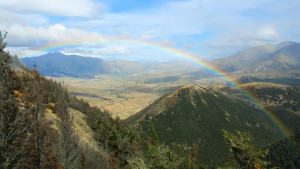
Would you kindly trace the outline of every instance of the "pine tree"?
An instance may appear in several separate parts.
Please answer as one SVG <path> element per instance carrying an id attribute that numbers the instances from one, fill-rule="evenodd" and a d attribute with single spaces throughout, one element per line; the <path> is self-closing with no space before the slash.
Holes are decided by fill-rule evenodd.
<path id="1" fill-rule="evenodd" d="M 264 168 L 269 165 L 269 162 L 265 160 L 266 155 L 268 154 L 268 150 L 256 150 L 254 146 L 251 144 L 252 138 L 249 133 L 245 132 L 236 131 L 236 134 L 228 132 L 225 130 L 223 130 L 224 134 L 225 141 L 230 147 L 232 153 L 232 157 L 235 162 L 230 164 L 231 166 L 236 167 L 243 169 L 251 169 Z"/>
<path id="2" fill-rule="evenodd" d="M 78 139 L 73 130 L 73 117 L 68 111 L 68 95 L 66 91 L 62 90 L 62 88 L 59 89 L 61 89 L 59 93 L 57 102 L 55 104 L 54 110 L 60 119 L 59 125 L 60 133 L 58 137 L 57 144 L 58 142 L 57 150 L 61 165 L 62 164 L 63 168 L 74 169 L 78 167 L 79 165 L 80 159 L 80 155 Z"/>
<path id="3" fill-rule="evenodd" d="M 11 78 L 11 74 L 13 74 L 8 65 L 8 62 L 10 58 L 9 54 L 3 51 L 6 45 L 4 41 L 5 37 L 6 39 L 7 31 L 3 37 L 0 30 L 0 162 L 1 168 L 11 168 L 15 162 L 18 158 L 23 147 L 18 147 L 18 150 L 14 145 L 15 141 L 16 143 L 17 138 L 21 136 L 24 130 L 23 126 L 19 126 L 23 123 L 17 118 L 18 110 L 18 104 L 15 98 L 13 88 L 13 83 Z"/>

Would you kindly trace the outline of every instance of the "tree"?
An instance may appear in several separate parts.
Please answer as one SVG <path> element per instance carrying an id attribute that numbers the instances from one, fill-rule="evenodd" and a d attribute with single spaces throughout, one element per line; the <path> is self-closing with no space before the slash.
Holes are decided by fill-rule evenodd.
<path id="1" fill-rule="evenodd" d="M 6 49 L 7 42 L 4 42 L 4 38 L 5 40 L 8 32 L 3 31 L 5 32 L 3 36 L 1 30 L 0 32 L 0 52 L 4 51 L 5 47 Z"/>
<path id="2" fill-rule="evenodd" d="M 10 58 L 9 54 L 3 51 L 6 46 L 4 39 L 6 38 L 7 32 L 6 32 L 3 37 L 0 30 L 0 162 L 1 168 L 11 168 L 14 163 L 17 159 L 20 154 L 22 147 L 18 147 L 18 150 L 13 145 L 18 143 L 16 141 L 18 137 L 23 136 L 22 131 L 23 133 L 25 128 L 21 125 L 23 124 L 20 119 L 17 118 L 18 110 L 18 104 L 15 98 L 13 90 L 13 84 L 11 76 L 13 73 L 8 66 L 8 62 Z"/>
<path id="3" fill-rule="evenodd" d="M 225 141 L 230 147 L 232 153 L 232 157 L 235 162 L 230 164 L 234 167 L 237 167 L 243 169 L 251 169 L 264 168 L 269 165 L 269 162 L 265 160 L 266 156 L 267 155 L 269 150 L 256 150 L 254 146 L 251 144 L 252 138 L 248 132 L 244 132 L 236 131 L 236 134 L 228 132 L 225 130 L 223 130 Z"/>
<path id="4" fill-rule="evenodd" d="M 152 138 L 151 136 L 152 142 L 155 146 L 158 140 L 158 137 L 156 131 L 154 127 L 154 126 L 153 122 L 151 126 L 151 130 L 152 136 L 151 134 Z"/>
<path id="5" fill-rule="evenodd" d="M 54 110 L 60 119 L 59 123 L 60 134 L 59 132 L 57 143 L 58 144 L 57 149 L 61 165 L 62 164 L 63 168 L 74 169 L 75 169 L 79 166 L 80 158 L 79 144 L 77 136 L 74 134 L 73 125 L 73 117 L 68 111 L 68 96 L 67 91 L 61 89 L 59 92 L 58 99 L 56 103 L 55 104 Z"/>

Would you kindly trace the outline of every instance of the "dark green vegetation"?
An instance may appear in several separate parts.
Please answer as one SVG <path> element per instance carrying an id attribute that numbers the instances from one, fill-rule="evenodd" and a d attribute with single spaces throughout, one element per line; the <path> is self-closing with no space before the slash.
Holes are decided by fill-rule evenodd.
<path id="1" fill-rule="evenodd" d="M 266 109 L 270 111 L 276 118 L 280 119 L 287 128 L 289 131 L 289 133 L 294 134 L 300 132 L 300 118 L 299 114 L 300 108 L 300 90 L 296 87 L 292 86 L 288 86 L 276 87 L 264 86 L 268 83 L 261 83 L 263 84 L 249 85 L 245 85 L 245 90 L 246 90 L 254 96 L 260 103 L 264 105 Z"/>
<path id="2" fill-rule="evenodd" d="M 243 132 L 237 131 L 236 134 L 228 132 L 224 130 L 223 130 L 226 143 L 229 145 L 232 152 L 230 156 L 225 161 L 224 165 L 227 167 L 231 168 L 231 167 L 244 169 L 255 168 L 255 169 L 262 168 L 266 168 L 270 163 L 270 162 L 266 160 L 266 156 L 270 153 L 268 153 L 269 149 L 265 149 L 257 150 L 252 144 L 252 137 L 247 132 Z"/>
<path id="3" fill-rule="evenodd" d="M 268 156 L 267 157 L 267 158 L 271 163 L 269 167 L 275 167 L 292 169 L 296 169 L 300 168 L 300 133 L 298 133 L 293 136 L 289 137 L 291 138 L 281 140 L 281 141 L 271 145 L 267 147 L 270 151 Z"/>
<path id="4" fill-rule="evenodd" d="M 265 106 L 265 107 L 275 118 L 280 120 L 289 134 L 291 135 L 289 139 L 284 139 L 280 141 L 269 146 L 270 152 L 268 157 L 271 162 L 270 166 L 277 166 L 281 168 L 299 168 L 299 164 L 300 156 L 299 152 L 300 150 L 299 128 L 300 124 L 299 107 L 300 97 L 300 92 L 298 88 L 293 86 L 279 85 L 274 84 L 270 83 L 251 83 L 242 85 L 243 88 L 254 96 L 259 102 Z M 239 91 L 232 87 L 223 87 L 218 90 L 222 92 L 227 95 L 231 96 L 233 95 L 243 99 L 246 98 Z M 281 132 L 279 129 L 277 132 Z"/>
<path id="5" fill-rule="evenodd" d="M 154 123 L 159 139 L 167 144 L 176 143 L 188 147 L 194 144 L 198 145 L 199 151 L 199 158 L 203 163 L 211 165 L 224 158 L 228 155 L 229 150 L 224 141 L 222 134 L 222 129 L 229 131 L 241 130 L 242 131 L 249 131 L 254 138 L 254 143 L 260 147 L 265 146 L 283 137 L 280 133 L 276 133 L 276 128 L 270 120 L 263 112 L 251 106 L 245 101 L 234 99 L 230 99 L 219 93 L 212 90 L 196 86 L 184 86 L 163 97 L 139 113 L 127 120 L 139 125 L 145 131 L 149 131 L 151 125 Z"/>

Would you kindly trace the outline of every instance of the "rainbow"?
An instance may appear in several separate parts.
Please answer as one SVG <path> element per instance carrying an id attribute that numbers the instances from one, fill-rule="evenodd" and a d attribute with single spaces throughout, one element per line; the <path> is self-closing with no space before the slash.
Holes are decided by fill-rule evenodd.
<path id="1" fill-rule="evenodd" d="M 25 51 L 26 52 L 19 57 L 27 57 L 31 56 L 40 52 L 44 52 L 51 51 L 57 49 L 74 46 L 86 44 L 97 43 L 121 43 L 149 48 L 169 53 L 183 58 L 187 60 L 195 63 L 206 69 L 223 78 L 237 88 L 244 94 L 260 109 L 272 120 L 274 124 L 281 132 L 286 138 L 291 135 L 287 127 L 271 112 L 265 109 L 257 100 L 253 95 L 241 87 L 241 85 L 234 81 L 234 79 L 227 74 L 207 62 L 202 60 L 191 54 L 169 47 L 149 42 L 124 38 L 99 38 L 97 39 L 81 39 L 56 43 L 49 44 Z"/>

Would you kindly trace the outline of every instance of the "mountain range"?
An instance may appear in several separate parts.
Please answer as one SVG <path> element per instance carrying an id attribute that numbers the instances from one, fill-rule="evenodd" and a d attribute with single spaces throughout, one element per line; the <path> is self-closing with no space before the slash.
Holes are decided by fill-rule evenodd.
<path id="1" fill-rule="evenodd" d="M 122 60 L 110 61 L 105 60 L 98 58 L 89 57 L 85 57 L 77 55 L 66 55 L 62 53 L 58 52 L 52 52 L 41 56 L 33 57 L 21 58 L 20 61 L 22 63 L 30 69 L 34 69 L 34 65 L 36 64 L 38 70 L 42 75 L 47 76 L 57 77 L 62 76 L 66 76 L 78 78 L 93 78 L 97 75 L 105 74 L 114 75 L 130 75 L 151 72 L 155 72 L 172 71 L 176 70 L 185 72 L 187 70 L 195 70 L 199 67 L 186 61 L 163 62 L 145 61 L 141 61 L 139 62 Z"/>
<path id="2" fill-rule="evenodd" d="M 1 67 L 1 107 L 2 113 L 10 120 L 0 120 L 2 134 L 10 137 L 2 137 L 5 144 L 1 144 L 6 153 L 1 152 L 1 157 L 5 159 L 1 165 L 18 168 L 25 165 L 34 168 L 124 168 L 132 167 L 141 168 L 196 168 L 204 168 L 200 163 L 213 167 L 225 165 L 227 161 L 234 161 L 232 152 L 240 151 L 229 147 L 224 140 L 224 130 L 232 133 L 237 130 L 248 132 L 253 136 L 254 145 L 259 149 L 270 148 L 270 153 L 268 157 L 274 167 L 279 166 L 283 168 L 298 168 L 300 163 L 300 158 L 294 147 L 299 147 L 300 105 L 300 90 L 294 86 L 260 82 L 247 83 L 238 86 L 251 95 L 265 110 L 259 109 L 239 88 L 230 86 L 209 86 L 185 85 L 173 90 L 136 114 L 126 119 L 124 124 L 120 119 L 113 119 L 108 112 L 92 107 L 86 102 L 69 95 L 67 90 L 61 84 L 40 76 L 39 72 L 35 70 L 30 70 L 18 63 L 7 53 L 0 51 Z M 27 62 L 36 64 L 38 68 L 57 74 L 62 75 L 66 72 L 73 76 L 88 74 L 109 73 L 113 69 L 105 67 L 103 60 L 72 56 L 66 57 L 59 53 L 51 53 L 62 56 L 56 60 L 54 55 L 52 61 L 60 66 L 54 65 L 47 62 L 49 55 L 42 61 L 36 58 L 38 62 Z M 281 48 L 264 56 L 271 58 L 265 62 L 281 60 L 282 55 L 279 51 L 289 56 L 283 59 L 287 63 L 288 58 L 294 58 L 295 64 L 285 64 L 286 70 L 293 70 L 297 65 L 296 61 L 298 48 L 298 44 L 283 43 Z M 265 112 L 266 109 L 274 118 L 281 122 L 281 126 L 285 126 L 284 130 L 295 145 L 288 145 L 289 141 Z M 88 65 L 80 64 L 80 62 L 91 63 L 91 67 L 87 70 Z M 242 154 L 250 155 L 246 151 L 242 148 Z M 173 81 L 176 77 L 162 80 Z M 75 64 L 63 62 L 74 60 Z M 255 81 L 259 78 L 245 78 Z M 242 142 L 237 143 L 241 145 L 246 145 Z M 42 68 L 43 63 L 47 68 Z M 149 84 L 156 81 L 148 81 Z M 254 66 L 250 63 L 248 67 Z M 285 69 L 274 69 L 282 71 Z M 288 152 L 281 149 L 288 149 Z"/>
<path id="3" fill-rule="evenodd" d="M 111 61 L 103 60 L 99 58 L 84 57 L 76 55 L 66 55 L 59 52 L 53 52 L 38 57 L 22 58 L 20 60 L 24 65 L 32 69 L 35 63 L 37 66 L 37 70 L 41 72 L 42 75 L 55 77 L 60 76 L 65 76 L 85 78 L 92 78 L 99 74 L 122 75 L 130 75 L 142 73 L 153 72 L 174 71 L 187 72 L 187 75 L 191 75 L 191 78 L 196 79 L 216 76 L 212 73 L 204 70 L 192 71 L 200 68 L 198 66 L 185 61 L 163 62 L 146 61 L 142 62 L 127 61 L 123 60 Z M 267 44 L 243 50 L 227 57 L 211 61 L 212 65 L 225 72 L 241 76 L 242 75 L 249 75 L 264 78 L 297 78 L 300 74 L 299 70 L 300 66 L 300 44 L 295 42 L 285 41 L 274 45 Z"/>
<path id="4" fill-rule="evenodd" d="M 300 59 L 300 44 L 295 42 L 286 41 L 275 45 L 264 45 L 251 48 L 241 51 L 233 55 L 226 58 L 223 58 L 212 61 L 212 64 L 216 67 L 224 71 L 224 72 L 240 74 L 246 75 L 260 75 L 266 77 L 277 76 L 282 77 L 284 74 L 290 78 L 291 74 L 295 75 L 299 69 Z M 276 73 L 280 73 L 276 75 Z"/>

